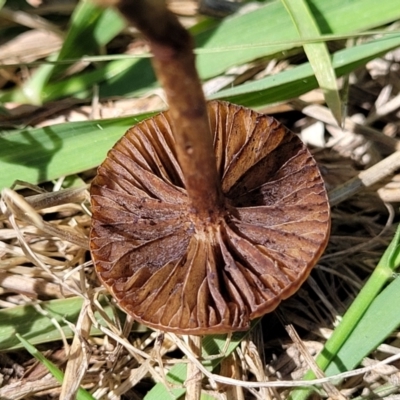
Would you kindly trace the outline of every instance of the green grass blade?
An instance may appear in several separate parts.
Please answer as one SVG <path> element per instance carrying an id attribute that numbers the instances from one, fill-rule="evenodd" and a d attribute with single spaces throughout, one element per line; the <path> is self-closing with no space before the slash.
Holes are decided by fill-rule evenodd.
<path id="1" fill-rule="evenodd" d="M 99 93 L 100 97 L 108 97 L 110 92 L 121 93 L 126 93 L 126 88 L 133 84 L 135 85 L 135 96 L 141 95 L 158 86 L 150 61 L 147 59 L 128 59 L 112 61 L 97 69 L 62 81 L 49 84 L 44 89 L 43 96 L 46 101 L 50 101 L 55 100 L 61 97 L 76 95 L 81 98 L 85 98 L 90 97 L 93 85 L 102 82 L 99 89 Z"/>
<path id="2" fill-rule="evenodd" d="M 54 179 L 86 170 L 97 166 L 105 159 L 107 152 L 112 146 L 125 132 L 128 128 L 153 114 L 147 113 L 138 116 L 104 120 L 66 123 L 38 129 L 24 129 L 0 133 L 0 184 L 0 188 L 9 187 L 17 179 L 27 181 L 33 184 Z"/>
<path id="3" fill-rule="evenodd" d="M 341 102 L 334 69 L 331 62 L 331 58 L 326 43 L 321 42 L 319 43 L 305 43 L 303 47 L 319 85 L 323 92 L 326 103 L 331 110 L 339 126 L 342 120 L 341 109 Z M 289 13 L 302 39 L 308 39 L 320 35 L 320 30 L 307 4 L 304 0 L 281 0 Z"/>
<path id="4" fill-rule="evenodd" d="M 29 353 L 36 358 L 39 362 L 45 366 L 61 385 L 63 383 L 64 375 L 63 373 L 56 365 L 46 358 L 32 345 L 19 334 L 17 332 L 16 337 L 22 344 Z M 77 400 L 95 400 L 93 396 L 83 388 L 79 388 L 77 394 Z"/>
<path id="5" fill-rule="evenodd" d="M 389 279 L 393 276 L 393 270 L 400 265 L 400 258 L 398 255 L 397 250 L 400 245 L 400 224 L 395 235 L 395 236 L 379 262 L 376 268 L 344 316 L 340 324 L 325 345 L 323 350 L 317 359 L 318 365 L 324 370 L 335 355 L 347 339 L 352 331 L 372 302 L 380 292 Z"/>
<path id="6" fill-rule="evenodd" d="M 217 400 L 217 397 L 213 396 L 210 395 L 205 393 L 204 395 L 202 392 L 201 397 L 201 399 L 199 400 Z"/>
<path id="7" fill-rule="evenodd" d="M 299 47 L 299 36 L 287 12 L 280 1 L 273 1 L 260 8 L 246 14 L 234 16 L 223 20 L 219 26 L 204 32 L 196 37 L 197 47 L 203 49 L 197 60 L 200 74 L 203 78 L 209 78 L 226 71 L 229 67 L 251 61 L 257 58 L 275 55 L 280 52 L 284 52 L 295 47 Z M 400 18 L 400 1 L 383 0 L 379 2 L 372 0 L 359 0 L 355 1 L 341 0 L 313 0 L 308 2 L 321 34 L 347 34 L 377 27 Z M 224 48 L 234 47 L 241 50 L 224 52 Z M 270 45 L 279 42 L 275 47 L 262 48 L 262 45 Z M 202 54 L 208 50 L 215 50 L 207 54 Z M 360 12 L 361 8 L 364 12 Z"/>
<path id="8" fill-rule="evenodd" d="M 57 341 L 62 339 L 60 332 L 51 320 L 52 318 L 60 325 L 63 335 L 67 338 L 72 338 L 74 333 L 66 322 L 76 324 L 82 307 L 83 301 L 81 297 L 73 297 L 66 299 L 60 299 L 41 302 L 40 306 L 44 313 L 39 312 L 34 306 L 28 305 L 18 306 L 0 310 L 0 352 L 15 350 L 21 348 L 21 344 L 14 335 L 18 332 L 35 345 Z M 103 308 L 110 319 L 114 319 L 113 310 L 105 301 L 101 301 Z M 102 325 L 107 326 L 101 315 L 95 312 L 96 320 Z M 91 335 L 98 335 L 102 332 L 93 326 L 91 330 Z M 135 331 L 142 331 L 144 328 L 137 323 L 134 328 Z M 124 319 L 125 314 L 121 313 L 119 318 Z"/>
<path id="9" fill-rule="evenodd" d="M 349 338 L 354 329 L 362 320 L 366 312 L 381 291 L 384 285 L 394 276 L 394 272 L 400 265 L 400 224 L 393 239 L 370 277 L 343 317 L 341 322 L 326 343 L 323 349 L 316 359 L 316 363 L 322 371 L 325 371 L 332 361 Z M 313 390 L 309 388 L 300 388 L 293 391 L 290 396 L 290 400 L 306 400 Z M 315 374 L 309 370 L 304 377 L 305 380 L 315 378 Z M 380 326 L 380 313 L 375 315 L 374 323 Z M 394 303 L 390 300 L 388 308 L 391 308 Z M 369 343 L 368 346 L 373 348 L 376 343 Z M 400 320 L 400 316 L 396 316 L 396 321 Z M 363 347 L 366 348 L 367 344 Z"/>
<path id="10" fill-rule="evenodd" d="M 80 0 L 71 16 L 68 30 L 61 49 L 56 59 L 62 60 L 66 58 L 78 57 L 89 52 L 92 54 L 99 49 L 93 34 L 94 28 L 104 10 L 94 5 L 94 3 Z M 56 76 L 63 72 L 68 66 L 60 64 L 54 66 L 52 74 Z"/>
<path id="11" fill-rule="evenodd" d="M 252 12 L 227 18 L 218 24 L 212 24 L 208 26 L 194 27 L 196 47 L 199 52 L 197 63 L 200 75 L 205 80 L 223 73 L 232 66 L 243 64 L 259 58 L 284 58 L 287 51 L 301 47 L 299 35 L 291 21 L 290 17 L 281 2 L 277 0 L 271 2 Z M 390 22 L 400 19 L 400 0 L 382 0 L 378 3 L 374 0 L 359 0 L 355 1 L 341 0 L 312 0 L 308 4 L 322 35 L 350 35 L 381 26 Z M 152 89 L 156 84 L 155 78 L 151 71 L 150 60 L 133 61 L 131 67 L 124 64 L 119 73 L 113 75 L 112 80 L 107 77 L 107 68 L 105 64 L 98 67 L 95 75 L 89 71 L 56 83 L 51 82 L 43 88 L 43 100 L 47 101 L 71 95 L 81 97 L 90 97 L 93 85 L 98 84 L 101 97 L 118 96 L 133 96 Z M 11 98 L 9 93 L 2 96 L 3 100 Z M 114 70 L 120 68 L 116 63 Z"/>
<path id="12" fill-rule="evenodd" d="M 93 54 L 99 51 L 99 49 L 121 32 L 125 25 L 125 22 L 117 12 L 111 8 L 104 9 L 93 2 L 81 0 L 72 15 L 69 29 L 58 57 L 59 60 L 78 58 L 83 55 Z M 53 73 L 55 77 L 64 71 L 70 66 L 66 65 L 60 64 L 55 67 Z"/>
<path id="13" fill-rule="evenodd" d="M 398 276 L 395 280 L 388 285 L 377 297 L 373 302 L 363 317 L 354 329 L 335 357 L 333 358 L 325 371 L 326 376 L 331 376 L 342 372 L 349 371 L 357 367 L 364 357 L 370 354 L 377 347 L 393 332 L 400 326 L 400 314 L 398 308 L 393 306 L 395 304 L 400 304 L 400 277 Z"/>
<path id="14" fill-rule="evenodd" d="M 249 107 L 260 107 L 264 105 L 284 101 L 301 95 L 319 86 L 309 63 L 305 63 L 290 70 L 252 82 L 246 83 L 236 87 L 223 90 L 211 96 L 211 99 L 223 99 L 238 104 L 245 105 Z M 387 52 L 400 46 L 400 34 L 389 35 L 389 34 L 384 37 L 352 48 L 341 50 L 335 53 L 332 58 L 332 64 L 336 71 L 336 76 L 342 76 L 363 65 L 369 61 Z"/>
<path id="15" fill-rule="evenodd" d="M 14 101 L 20 103 L 26 103 L 38 105 L 42 104 L 42 95 L 43 89 L 46 85 L 50 78 L 54 70 L 55 66 L 54 64 L 44 64 L 37 69 L 34 74 L 22 87 L 17 89 L 10 92 L 11 97 L 9 99 L 5 97 L 4 101 Z M 49 57 L 49 60 L 55 60 L 56 56 L 54 55 Z"/>
<path id="16" fill-rule="evenodd" d="M 144 114 L 136 117 L 101 121 L 67 123 L 39 129 L 27 129 L 0 133 L 0 168 L 3 173 L 0 176 L 0 188 L 8 187 L 17 179 L 36 183 L 79 172 L 97 166 L 105 157 L 107 152 L 129 127 L 150 115 Z M 211 98 L 221 98 L 235 103 L 253 107 L 257 107 L 294 98 L 318 86 L 310 65 L 306 63 L 288 71 L 217 93 Z M 333 57 L 333 64 L 338 76 L 346 74 L 376 57 L 400 46 L 400 34 L 383 37 L 353 48 L 338 51 Z"/>
<path id="17" fill-rule="evenodd" d="M 95 53 L 121 31 L 125 25 L 122 19 L 116 11 L 112 9 L 105 9 L 96 5 L 92 2 L 82 0 L 78 4 L 71 17 L 70 25 L 62 47 L 58 55 L 50 58 L 59 60 L 70 59 L 77 59 L 81 56 Z M 61 64 L 42 65 L 35 73 L 23 86 L 20 90 L 12 91 L 12 100 L 16 101 L 27 100 L 34 104 L 41 104 L 45 99 L 45 89 L 50 80 L 56 78 L 66 70 L 70 65 Z"/>

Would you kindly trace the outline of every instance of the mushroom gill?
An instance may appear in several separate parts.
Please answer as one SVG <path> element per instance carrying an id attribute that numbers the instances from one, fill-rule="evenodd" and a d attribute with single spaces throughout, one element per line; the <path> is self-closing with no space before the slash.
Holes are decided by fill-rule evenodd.
<path id="1" fill-rule="evenodd" d="M 301 140 L 273 118 L 227 102 L 214 101 L 207 104 L 218 173 L 223 195 L 222 206 L 208 212 L 209 218 L 199 217 L 186 193 L 184 176 L 178 162 L 170 112 L 166 111 L 131 128 L 109 152 L 91 186 L 93 220 L 91 235 L 91 250 L 96 270 L 102 282 L 115 297 L 123 309 L 137 320 L 151 327 L 177 333 L 198 335 L 247 330 L 251 320 L 275 309 L 282 300 L 294 294 L 305 280 L 327 245 L 330 226 L 330 209 L 323 181 L 315 161 Z"/>

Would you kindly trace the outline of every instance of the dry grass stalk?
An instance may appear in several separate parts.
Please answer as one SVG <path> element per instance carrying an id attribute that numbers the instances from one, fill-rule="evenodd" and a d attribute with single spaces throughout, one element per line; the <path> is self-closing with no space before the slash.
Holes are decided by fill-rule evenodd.
<path id="1" fill-rule="evenodd" d="M 186 400 L 193 400 L 200 399 L 201 395 L 202 385 L 202 374 L 195 364 L 189 362 L 187 369 L 187 378 L 185 384 L 187 391 Z M 197 358 L 201 358 L 202 342 L 201 336 L 197 336 L 189 335 L 187 337 L 188 343 L 188 347 Z"/>
<path id="2" fill-rule="evenodd" d="M 88 314 L 88 309 L 91 305 L 90 302 L 84 302 L 79 318 L 76 325 L 76 329 L 73 341 L 68 354 L 68 361 L 65 369 L 65 373 L 60 396 L 60 400 L 72 400 L 74 399 L 82 381 L 84 376 L 87 372 L 89 366 L 90 352 L 90 346 L 88 346 L 87 342 L 90 336 L 90 331 L 92 324 L 91 320 Z"/>

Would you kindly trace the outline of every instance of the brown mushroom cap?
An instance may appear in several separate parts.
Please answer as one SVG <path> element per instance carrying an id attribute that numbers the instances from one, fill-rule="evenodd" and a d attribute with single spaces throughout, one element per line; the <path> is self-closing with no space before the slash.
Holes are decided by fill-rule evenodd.
<path id="1" fill-rule="evenodd" d="M 137 320 L 154 328 L 185 334 L 204 334 L 223 333 L 248 329 L 251 320 L 275 309 L 282 300 L 294 294 L 307 277 L 327 245 L 330 227 L 330 209 L 323 181 L 315 161 L 301 140 L 271 117 L 225 102 L 214 101 L 208 104 L 208 110 L 218 170 L 225 199 L 225 208 L 216 217 L 207 221 L 199 219 L 190 207 L 181 170 L 177 161 L 170 117 L 168 111 L 142 122 L 130 129 L 108 154 L 91 186 L 93 218 L 90 243 L 92 255 L 99 278 L 117 300 L 120 306 Z"/>

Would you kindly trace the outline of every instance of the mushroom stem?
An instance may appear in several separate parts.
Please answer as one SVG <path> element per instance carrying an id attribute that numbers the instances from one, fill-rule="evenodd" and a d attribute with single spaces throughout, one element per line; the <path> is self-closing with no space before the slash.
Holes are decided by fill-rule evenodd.
<path id="1" fill-rule="evenodd" d="M 120 0 L 117 5 L 122 14 L 134 24 L 148 39 L 153 56 L 153 64 L 156 74 L 164 89 L 169 105 L 176 147 L 177 157 L 184 176 L 185 185 L 191 205 L 191 212 L 196 215 L 202 221 L 215 221 L 223 207 L 223 198 L 220 180 L 217 171 L 211 131 L 207 111 L 207 106 L 195 65 L 195 57 L 193 53 L 191 36 L 174 15 L 167 8 L 164 0 Z"/>

